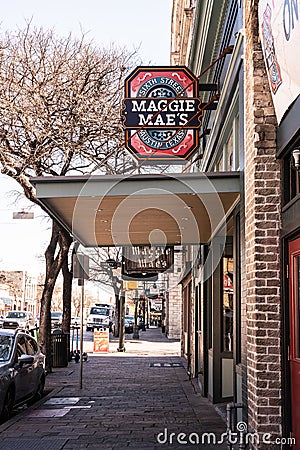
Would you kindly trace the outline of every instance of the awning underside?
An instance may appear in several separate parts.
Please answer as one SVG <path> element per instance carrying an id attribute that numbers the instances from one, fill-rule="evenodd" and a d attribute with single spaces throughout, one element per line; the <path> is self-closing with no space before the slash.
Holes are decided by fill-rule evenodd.
<path id="1" fill-rule="evenodd" d="M 38 200 L 49 212 L 54 217 L 69 230 L 74 237 L 87 247 L 99 246 L 146 245 L 173 245 L 206 243 L 221 224 L 239 197 L 240 188 L 239 173 L 229 173 L 196 174 L 150 175 L 137 175 L 126 178 L 106 176 L 86 177 L 44 177 L 34 178 L 30 181 L 36 186 Z"/>

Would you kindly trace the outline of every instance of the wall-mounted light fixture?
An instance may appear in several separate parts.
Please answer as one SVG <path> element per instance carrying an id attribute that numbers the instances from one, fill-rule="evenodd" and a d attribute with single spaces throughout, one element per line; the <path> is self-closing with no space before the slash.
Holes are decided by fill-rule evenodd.
<path id="1" fill-rule="evenodd" d="M 300 168 L 300 148 L 296 147 L 292 152 L 292 156 L 294 161 L 294 165 L 297 170 L 299 170 Z"/>
<path id="2" fill-rule="evenodd" d="M 297 147 L 292 150 L 292 155 L 295 172 L 295 195 L 299 195 L 300 191 L 300 148 L 298 147 Z"/>

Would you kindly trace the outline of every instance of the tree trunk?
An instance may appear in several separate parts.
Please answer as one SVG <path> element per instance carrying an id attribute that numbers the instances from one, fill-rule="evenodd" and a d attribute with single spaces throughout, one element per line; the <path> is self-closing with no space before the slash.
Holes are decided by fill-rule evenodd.
<path id="1" fill-rule="evenodd" d="M 51 334 L 51 304 L 52 296 L 55 284 L 51 279 L 51 283 L 45 281 L 44 289 L 42 294 L 40 312 L 40 320 L 38 341 L 40 346 L 43 353 L 46 357 L 46 369 L 48 372 L 52 372 L 52 357 Z"/>
<path id="2" fill-rule="evenodd" d="M 119 337 L 120 313 L 120 296 L 122 283 L 121 285 L 119 281 L 114 278 L 113 279 L 113 286 L 115 297 L 115 313 L 114 322 L 115 320 L 114 335 L 115 337 Z"/>
<path id="3" fill-rule="evenodd" d="M 119 293 L 116 293 L 115 291 L 115 307 L 114 324 L 115 324 L 114 329 L 114 335 L 115 337 L 119 337 L 119 327 L 120 309 L 120 298 Z"/>
<path id="4" fill-rule="evenodd" d="M 52 222 L 52 233 L 50 241 L 45 253 L 46 266 L 45 281 L 41 301 L 39 336 L 38 340 L 42 351 L 45 355 L 46 359 L 46 370 L 51 373 L 52 369 L 52 357 L 51 334 L 51 303 L 53 292 L 58 275 L 64 260 L 67 259 L 69 246 L 67 244 L 67 240 L 62 228 L 54 219 Z M 57 253 L 58 244 L 60 248 Z"/>

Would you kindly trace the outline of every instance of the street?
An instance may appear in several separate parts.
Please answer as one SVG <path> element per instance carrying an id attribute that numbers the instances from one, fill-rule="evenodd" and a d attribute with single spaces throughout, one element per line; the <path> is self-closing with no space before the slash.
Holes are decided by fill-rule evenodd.
<path id="1" fill-rule="evenodd" d="M 52 450 L 91 449 L 123 449 L 128 447 L 136 450 L 166 448 L 173 450 L 181 449 L 183 444 L 186 448 L 208 449 L 212 448 L 223 449 L 227 448 L 222 435 L 226 430 L 226 424 L 207 399 L 199 394 L 187 376 L 184 359 L 180 357 L 180 342 L 176 340 L 169 340 L 162 334 L 160 329 L 152 327 L 140 334 L 140 340 L 132 340 L 129 335 L 125 341 L 126 353 L 117 352 L 118 340 L 111 339 L 108 353 L 96 355 L 89 352 L 87 361 L 83 365 L 83 384 L 81 389 L 79 382 L 80 364 L 76 364 L 73 359 L 66 368 L 55 368 L 46 378 L 46 396 L 29 408 L 23 410 L 0 427 L 1 436 L 0 449 L 13 450 L 20 448 L 27 450 L 46 448 Z M 85 345 L 91 345 L 93 332 L 85 333 Z"/>

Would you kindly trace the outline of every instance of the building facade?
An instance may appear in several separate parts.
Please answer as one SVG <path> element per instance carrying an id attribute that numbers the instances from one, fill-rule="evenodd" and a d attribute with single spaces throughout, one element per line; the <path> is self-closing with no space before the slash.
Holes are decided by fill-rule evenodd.
<path id="1" fill-rule="evenodd" d="M 211 241 L 193 248 L 185 261 L 185 275 L 181 281 L 183 294 L 182 349 L 191 376 L 196 378 L 203 394 L 216 404 L 232 403 L 236 423 L 242 420 L 247 423 L 248 429 L 259 434 L 270 433 L 274 437 L 283 437 L 284 448 L 289 448 L 288 437 L 297 438 L 296 448 L 300 448 L 299 424 L 300 418 L 299 360 L 300 355 L 299 270 L 300 265 L 299 152 L 300 132 L 299 108 L 300 78 L 297 69 L 292 71 L 293 32 L 298 39 L 300 34 L 299 16 L 300 10 L 298 1 L 271 2 L 254 0 L 239 1 L 235 0 L 173 0 L 171 65 L 186 64 L 199 79 L 199 94 L 204 106 L 198 155 L 184 167 L 184 171 L 220 172 L 239 171 L 241 181 L 239 201 L 233 204 L 220 229 Z M 286 85 L 293 87 L 287 76 L 292 73 L 295 86 L 292 98 L 280 93 Z M 208 266 L 207 257 L 213 246 L 216 263 Z M 220 245 L 211 242 L 220 233 Z M 252 444 L 252 448 L 264 448 L 257 442 Z M 283 39 L 276 27 L 283 29 Z"/>
<path id="2" fill-rule="evenodd" d="M 31 312 L 35 316 L 37 316 L 39 312 L 39 296 L 41 293 L 41 281 L 38 277 L 30 275 L 25 271 L 0 271 L 0 290 L 7 293 L 1 297 L 4 299 L 0 305 L 0 314 L 3 315 L 10 310 L 26 310 Z"/>

